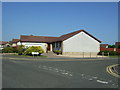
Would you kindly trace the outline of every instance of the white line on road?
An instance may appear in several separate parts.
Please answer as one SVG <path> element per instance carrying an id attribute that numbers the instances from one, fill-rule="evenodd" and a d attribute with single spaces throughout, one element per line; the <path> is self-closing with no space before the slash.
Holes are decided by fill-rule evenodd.
<path id="1" fill-rule="evenodd" d="M 108 82 L 99 80 L 97 80 L 97 82 L 105 84 L 108 84 Z"/>

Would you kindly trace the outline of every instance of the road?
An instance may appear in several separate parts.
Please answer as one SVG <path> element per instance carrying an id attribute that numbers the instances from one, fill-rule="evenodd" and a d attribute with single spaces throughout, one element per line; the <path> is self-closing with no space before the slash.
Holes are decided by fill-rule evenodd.
<path id="1" fill-rule="evenodd" d="M 21 59 L 21 57 L 14 56 L 14 57 L 7 56 L 3 56 L 2 63 L 2 82 L 3 88 L 118 88 L 118 78 L 111 75 L 106 71 L 106 67 L 113 64 L 115 64 L 119 61 L 116 59 L 107 59 L 101 60 L 103 59 L 95 60 L 97 59 L 92 60 L 82 59 L 62 59 L 57 58 L 53 60 L 54 59 L 46 58 L 40 58 L 35 60 L 34 61 L 32 57 L 31 60 L 28 56 L 28 59 Z"/>

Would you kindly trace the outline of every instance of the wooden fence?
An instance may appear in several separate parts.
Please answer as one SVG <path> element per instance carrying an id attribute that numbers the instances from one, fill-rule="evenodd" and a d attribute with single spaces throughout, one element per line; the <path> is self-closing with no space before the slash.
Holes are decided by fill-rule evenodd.
<path id="1" fill-rule="evenodd" d="M 102 48 L 101 46 L 100 51 L 113 51 L 120 52 L 120 49 L 116 48 Z"/>

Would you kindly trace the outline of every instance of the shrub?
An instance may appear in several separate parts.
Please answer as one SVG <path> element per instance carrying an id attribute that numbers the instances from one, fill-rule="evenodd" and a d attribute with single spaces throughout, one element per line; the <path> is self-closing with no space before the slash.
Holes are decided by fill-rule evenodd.
<path id="1" fill-rule="evenodd" d="M 5 53 L 14 53 L 15 51 L 13 47 L 4 47 L 6 48 L 2 49 L 2 52 Z"/>
<path id="2" fill-rule="evenodd" d="M 19 45 L 17 49 L 18 51 L 18 55 L 22 55 L 24 53 L 25 49 L 24 45 L 20 45 L 20 47 Z"/>
<path id="3" fill-rule="evenodd" d="M 56 50 L 54 51 L 57 55 L 61 53 L 61 51 L 60 50 Z"/>
<path id="4" fill-rule="evenodd" d="M 18 51 L 17 47 L 12 47 L 13 49 L 13 53 L 18 53 Z"/>
<path id="5" fill-rule="evenodd" d="M 24 52 L 25 55 L 32 55 L 32 52 L 39 52 L 39 56 L 40 55 L 45 52 L 44 51 L 42 48 L 43 47 L 37 46 L 30 46 L 32 47 L 28 47 Z"/>

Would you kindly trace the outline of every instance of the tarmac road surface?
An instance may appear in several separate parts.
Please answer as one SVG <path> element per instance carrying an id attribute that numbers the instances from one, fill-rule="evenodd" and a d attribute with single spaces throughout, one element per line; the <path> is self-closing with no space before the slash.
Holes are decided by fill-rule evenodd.
<path id="1" fill-rule="evenodd" d="M 52 59 L 46 58 L 42 58 L 35 60 L 21 60 L 21 57 L 18 58 L 17 56 L 13 58 L 12 56 L 12 58 L 9 56 L 3 56 L 2 63 L 2 82 L 3 88 L 118 88 L 118 78 L 115 77 L 106 72 L 106 67 L 113 64 L 115 64 L 119 61 L 117 59 L 97 60 L 92 60 L 74 59 L 67 60 L 63 59 L 54 59 L 52 62 Z"/>

